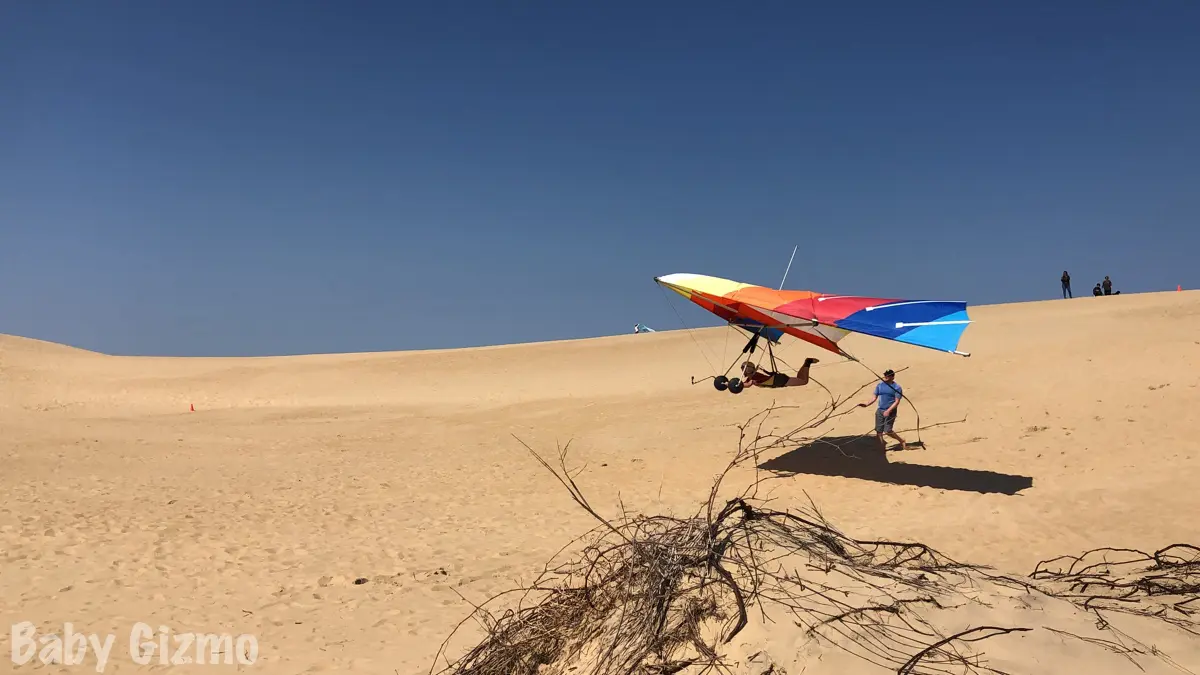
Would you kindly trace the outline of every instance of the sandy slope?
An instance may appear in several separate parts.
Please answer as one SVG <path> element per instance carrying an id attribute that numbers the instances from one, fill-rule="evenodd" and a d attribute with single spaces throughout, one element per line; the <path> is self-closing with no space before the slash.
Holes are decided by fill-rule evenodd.
<path id="1" fill-rule="evenodd" d="M 352 669 L 383 674 L 426 672 L 441 640 L 471 609 L 457 594 L 476 601 L 533 577 L 547 558 L 591 524 L 513 436 L 545 451 L 572 438 L 572 459 L 587 465 L 578 480 L 602 512 L 625 507 L 686 514 L 695 509 L 737 445 L 736 425 L 770 403 L 771 394 L 751 391 L 736 397 L 688 382 L 731 360 L 740 346 L 729 330 L 704 330 L 456 351 L 234 359 L 117 358 L 21 338 L 0 336 L 0 621 L 33 621 L 43 633 L 63 628 L 118 636 L 104 673 L 140 671 L 127 652 L 131 628 L 139 621 L 178 632 L 251 633 L 259 644 L 258 673 Z M 921 413 L 922 433 L 925 447 L 882 457 L 859 448 L 855 460 L 817 447 L 776 453 L 763 466 L 780 474 L 770 487 L 780 505 L 803 502 L 807 491 L 835 524 L 855 536 L 918 539 L 954 557 L 1024 574 L 1039 560 L 1100 546 L 1157 548 L 1180 541 L 1200 542 L 1200 441 L 1200 293 L 1183 292 L 975 308 L 964 345 L 970 360 L 855 336 L 843 344 L 873 368 L 908 368 L 898 377 Z M 1098 649 L 1048 638 L 1005 636 L 986 649 L 1015 672 L 1129 672 L 1130 662 Z M 755 623 L 731 650 L 766 651 L 785 671 L 814 673 L 885 672 L 797 641 L 795 634 Z M 814 377 L 834 391 L 849 392 L 872 378 L 863 367 L 796 343 L 781 353 L 792 364 L 817 354 Z M 1200 649 L 1172 628 L 1139 635 L 1200 673 Z M 825 401 L 820 389 L 808 386 L 776 397 L 801 408 L 779 413 L 780 426 L 806 418 Z M 1011 621 L 1088 621 L 1066 609 L 1003 607 Z M 865 409 L 840 420 L 832 435 L 860 434 L 873 424 Z M 913 428 L 913 411 L 903 408 L 898 428 Z M 51 671 L 94 672 L 91 652 L 84 666 Z M 217 672 L 192 665 L 171 672 Z"/>

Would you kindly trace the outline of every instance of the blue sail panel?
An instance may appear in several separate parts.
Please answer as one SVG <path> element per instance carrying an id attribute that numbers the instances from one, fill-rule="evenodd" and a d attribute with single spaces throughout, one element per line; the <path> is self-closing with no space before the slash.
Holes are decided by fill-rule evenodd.
<path id="1" fill-rule="evenodd" d="M 895 339 L 899 341 L 920 346 L 951 352 L 957 351 L 960 338 L 970 323 L 965 310 L 928 324 L 911 327 Z"/>
<path id="2" fill-rule="evenodd" d="M 886 305 L 878 305 L 861 310 L 835 323 L 839 328 L 946 352 L 956 352 L 960 338 L 970 322 L 965 302 L 929 301 L 902 301 Z"/>

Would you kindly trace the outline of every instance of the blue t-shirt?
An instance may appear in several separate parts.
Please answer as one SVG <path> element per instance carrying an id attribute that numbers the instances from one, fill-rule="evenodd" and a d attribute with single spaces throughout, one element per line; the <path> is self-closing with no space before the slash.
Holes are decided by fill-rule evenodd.
<path id="1" fill-rule="evenodd" d="M 902 396 L 902 387 L 896 382 L 888 383 L 880 381 L 875 390 L 875 395 L 878 396 L 878 405 L 880 410 L 887 410 L 898 399 Z"/>

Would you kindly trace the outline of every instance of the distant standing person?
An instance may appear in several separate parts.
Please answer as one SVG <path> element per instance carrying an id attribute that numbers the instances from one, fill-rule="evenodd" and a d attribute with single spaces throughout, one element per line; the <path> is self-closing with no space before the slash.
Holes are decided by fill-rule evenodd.
<path id="1" fill-rule="evenodd" d="M 1103 295 L 1111 295 L 1112 289 L 1112 283 L 1108 275 L 1106 275 L 1101 285 L 1103 290 Z"/>
<path id="2" fill-rule="evenodd" d="M 878 405 L 875 415 L 875 430 L 882 450 L 887 451 L 886 442 L 884 436 L 889 436 L 899 441 L 901 450 L 907 450 L 907 443 L 894 430 L 894 425 L 897 415 L 898 406 L 903 394 L 902 388 L 895 380 L 895 374 L 893 370 L 889 369 L 884 371 L 881 382 L 876 386 L 872 400 L 864 403 L 860 403 L 858 407 L 868 407 L 878 400 Z"/>
<path id="3" fill-rule="evenodd" d="M 1065 269 L 1061 278 L 1062 290 L 1064 298 L 1073 298 L 1070 285 L 1070 275 Z"/>

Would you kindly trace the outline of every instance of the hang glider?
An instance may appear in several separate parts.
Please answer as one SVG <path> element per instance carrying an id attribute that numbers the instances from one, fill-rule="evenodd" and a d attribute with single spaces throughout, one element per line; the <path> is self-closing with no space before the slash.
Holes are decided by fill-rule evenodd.
<path id="1" fill-rule="evenodd" d="M 963 356 L 971 355 L 958 349 L 960 338 L 970 322 L 965 301 L 910 300 L 831 295 L 802 290 L 777 290 L 716 277 L 685 273 L 677 273 L 654 278 L 658 284 L 677 293 L 736 327 L 751 333 L 753 343 L 760 336 L 777 345 L 785 333 L 840 355 L 852 358 L 837 345 L 849 333 L 859 333 Z"/>

